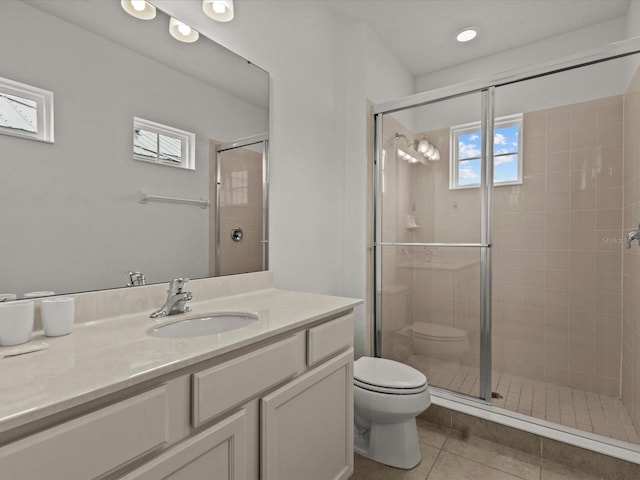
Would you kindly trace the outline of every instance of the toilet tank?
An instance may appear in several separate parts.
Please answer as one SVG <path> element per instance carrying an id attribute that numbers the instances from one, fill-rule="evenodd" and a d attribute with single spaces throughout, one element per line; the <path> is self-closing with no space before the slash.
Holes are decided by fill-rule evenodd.
<path id="1" fill-rule="evenodd" d="M 410 323 L 409 314 L 409 290 L 407 286 L 403 285 L 396 285 L 392 284 L 384 287 L 382 290 L 382 328 L 383 332 L 398 331 Z"/>

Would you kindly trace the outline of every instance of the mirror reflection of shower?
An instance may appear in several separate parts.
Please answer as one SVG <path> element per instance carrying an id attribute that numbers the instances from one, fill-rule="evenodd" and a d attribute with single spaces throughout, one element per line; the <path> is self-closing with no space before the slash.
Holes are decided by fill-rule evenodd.
<path id="1" fill-rule="evenodd" d="M 215 228 L 211 232 L 214 254 L 209 268 L 217 275 L 228 275 L 268 270 L 268 137 L 266 133 L 227 143 L 214 145 L 215 177 L 212 186 L 215 205 L 213 211 Z"/>

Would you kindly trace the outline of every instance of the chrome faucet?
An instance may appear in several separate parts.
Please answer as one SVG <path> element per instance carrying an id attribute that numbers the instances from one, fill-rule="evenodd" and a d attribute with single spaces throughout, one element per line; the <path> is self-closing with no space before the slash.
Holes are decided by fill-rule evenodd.
<path id="1" fill-rule="evenodd" d="M 150 318 L 157 318 L 191 311 L 190 307 L 186 306 L 186 302 L 192 299 L 192 293 L 190 292 L 183 291 L 184 284 L 190 279 L 186 278 L 178 278 L 171 281 L 167 293 L 168 294 L 166 302 L 161 308 L 150 315 Z"/>
<path id="2" fill-rule="evenodd" d="M 637 240 L 640 246 L 640 224 L 638 228 L 639 229 L 633 230 L 628 234 L 627 239 L 627 249 L 631 248 L 632 242 L 635 240 Z"/>

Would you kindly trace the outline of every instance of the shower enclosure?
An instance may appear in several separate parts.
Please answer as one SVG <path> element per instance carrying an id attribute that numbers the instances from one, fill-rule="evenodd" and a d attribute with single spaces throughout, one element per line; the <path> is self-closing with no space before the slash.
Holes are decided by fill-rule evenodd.
<path id="1" fill-rule="evenodd" d="M 640 302 L 636 284 L 640 273 L 640 245 L 627 249 L 626 235 L 640 222 L 640 58 L 638 44 L 628 41 L 612 51 L 574 59 L 485 82 L 470 82 L 375 106 L 374 343 L 375 355 L 402 361 L 424 372 L 436 395 L 476 400 L 506 414 L 536 422 L 640 452 Z"/>

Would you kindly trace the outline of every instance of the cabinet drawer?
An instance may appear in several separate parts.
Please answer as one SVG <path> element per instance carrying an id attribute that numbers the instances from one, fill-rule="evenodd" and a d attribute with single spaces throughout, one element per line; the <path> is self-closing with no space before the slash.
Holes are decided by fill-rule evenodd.
<path id="1" fill-rule="evenodd" d="M 301 351 L 302 346 L 298 336 L 294 336 L 289 338 L 193 375 L 192 416 L 192 425 L 196 427 L 265 390 L 299 373 L 299 359 L 303 362 Z"/>
<path id="2" fill-rule="evenodd" d="M 43 431 L 8 445 L 0 449 L 0 478 L 16 480 L 46 479 L 51 480 L 86 480 L 95 478 L 148 452 L 163 445 L 167 440 L 167 422 L 168 414 L 167 391 L 165 385 L 155 389 Z"/>
<path id="3" fill-rule="evenodd" d="M 353 342 L 353 313 L 346 315 L 308 330 L 307 339 L 307 365 L 312 366 L 340 351 L 351 346 Z"/>

